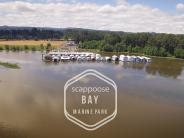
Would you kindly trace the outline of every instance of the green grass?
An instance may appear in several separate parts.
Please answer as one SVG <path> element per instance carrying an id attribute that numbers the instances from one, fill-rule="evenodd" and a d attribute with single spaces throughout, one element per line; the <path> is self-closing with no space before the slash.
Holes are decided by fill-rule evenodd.
<path id="1" fill-rule="evenodd" d="M 0 45 L 0 51 L 4 50 L 9 51 L 16 51 L 14 52 L 19 51 L 42 51 L 47 50 L 46 47 L 47 46 L 39 45 L 26 45 L 22 46 L 18 45 Z M 52 47 L 51 45 L 51 49 L 54 49 L 53 45 Z"/>
<path id="2" fill-rule="evenodd" d="M 0 66 L 6 67 L 7 68 L 16 69 L 20 69 L 20 67 L 16 64 L 14 64 L 6 62 L 1 62 L 0 60 Z"/>

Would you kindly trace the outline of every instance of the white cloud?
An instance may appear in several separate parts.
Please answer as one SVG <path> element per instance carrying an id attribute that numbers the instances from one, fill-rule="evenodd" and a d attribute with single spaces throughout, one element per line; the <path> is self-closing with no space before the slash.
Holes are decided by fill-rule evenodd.
<path id="1" fill-rule="evenodd" d="M 184 4 L 180 3 L 176 5 L 177 10 L 182 11 L 184 11 Z"/>
<path id="2" fill-rule="evenodd" d="M 75 27 L 95 29 L 114 30 L 120 31 L 137 32 L 153 32 L 176 33 L 184 33 L 184 15 L 181 14 L 177 15 L 172 15 L 168 13 L 162 11 L 158 9 L 149 7 L 139 4 L 130 5 L 126 0 L 118 0 L 116 5 L 111 5 L 107 4 L 103 5 L 100 5 L 92 3 L 81 3 L 76 1 L 73 3 L 58 2 L 56 3 L 48 2 L 50 3 L 35 3 L 19 1 L 13 2 L 0 2 L 0 25 L 28 26 L 51 27 L 63 27 L 61 28 L 70 27 Z M 177 5 L 177 9 L 181 9 L 181 5 Z"/>
<path id="3" fill-rule="evenodd" d="M 127 0 L 117 0 L 117 5 L 128 5 L 128 4 Z"/>

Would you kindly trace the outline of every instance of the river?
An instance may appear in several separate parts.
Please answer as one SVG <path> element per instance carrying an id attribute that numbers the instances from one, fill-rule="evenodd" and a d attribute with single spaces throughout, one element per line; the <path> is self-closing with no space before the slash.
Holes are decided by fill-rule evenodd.
<path id="1" fill-rule="evenodd" d="M 41 52 L 0 52 L 0 61 L 6 61 L 16 63 L 18 63 L 21 69 L 10 69 L 0 66 L 0 137 L 5 138 L 59 138 L 64 137 L 79 138 L 111 138 L 115 137 L 128 138 L 178 138 L 184 137 L 184 61 L 176 59 L 154 58 L 151 64 L 136 63 L 113 63 L 81 62 L 49 63 L 41 61 Z M 90 132 L 83 129 L 72 123 L 64 117 L 63 106 L 63 88 L 67 80 L 87 69 L 94 69 L 114 80 L 118 87 L 118 112 L 116 118 L 107 124 L 95 131 Z"/>

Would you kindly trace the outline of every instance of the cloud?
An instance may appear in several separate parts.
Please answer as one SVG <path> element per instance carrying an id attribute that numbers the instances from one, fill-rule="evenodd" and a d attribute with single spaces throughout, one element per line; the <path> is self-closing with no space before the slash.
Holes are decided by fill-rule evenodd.
<path id="1" fill-rule="evenodd" d="M 184 4 L 180 3 L 176 5 L 176 9 L 180 11 L 184 11 Z"/>
<path id="2" fill-rule="evenodd" d="M 139 32 L 152 32 L 167 33 L 171 33 L 184 34 L 184 14 L 173 15 L 155 8 L 153 8 L 139 4 L 130 5 L 126 0 L 118 0 L 116 5 L 112 5 L 108 4 L 101 5 L 93 3 L 83 3 L 75 1 L 69 3 L 63 2 L 60 0 L 55 3 L 50 0 L 50 2 L 40 3 L 34 3 L 22 1 L 0 2 L 0 25 L 28 26 L 49 27 L 63 27 L 61 28 L 72 27 L 85 28 L 94 29 L 111 30 L 116 31 Z M 182 4 L 177 5 L 177 9 L 182 9 Z"/>
<path id="3" fill-rule="evenodd" d="M 128 5 L 128 4 L 127 0 L 117 0 L 117 5 Z"/>

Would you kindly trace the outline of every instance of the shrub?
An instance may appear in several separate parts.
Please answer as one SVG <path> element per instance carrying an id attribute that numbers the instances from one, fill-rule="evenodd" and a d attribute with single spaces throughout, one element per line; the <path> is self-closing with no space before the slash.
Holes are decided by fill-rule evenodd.
<path id="1" fill-rule="evenodd" d="M 5 50 L 9 51 L 10 50 L 10 46 L 9 45 L 5 45 Z"/>
<path id="2" fill-rule="evenodd" d="M 20 51 L 20 46 L 16 46 L 16 51 Z"/>
<path id="3" fill-rule="evenodd" d="M 44 49 L 44 45 L 42 43 L 40 46 L 40 50 L 43 51 Z"/>
<path id="4" fill-rule="evenodd" d="M 183 58 L 184 60 L 184 49 L 177 49 L 179 48 L 175 49 L 174 56 L 175 54 L 175 57 L 179 58 Z"/>
<path id="5" fill-rule="evenodd" d="M 1 45 L 0 47 L 0 51 L 4 50 L 4 49 Z"/>
<path id="6" fill-rule="evenodd" d="M 16 47 L 15 46 L 11 46 L 10 49 L 10 50 L 15 51 L 16 51 Z"/>
<path id="7" fill-rule="evenodd" d="M 46 47 L 46 50 L 49 51 L 53 48 L 52 47 L 50 43 L 48 43 Z"/>
<path id="8" fill-rule="evenodd" d="M 36 47 L 34 45 L 31 49 L 32 51 L 36 51 Z"/>
<path id="9" fill-rule="evenodd" d="M 24 50 L 29 50 L 29 47 L 26 45 L 24 45 Z"/>

